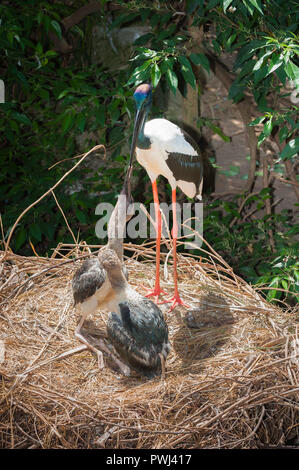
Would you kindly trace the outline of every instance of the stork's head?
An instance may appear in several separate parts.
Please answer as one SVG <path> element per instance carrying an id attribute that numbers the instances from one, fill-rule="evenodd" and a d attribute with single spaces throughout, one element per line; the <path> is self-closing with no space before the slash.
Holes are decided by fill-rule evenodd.
<path id="1" fill-rule="evenodd" d="M 136 106 L 137 110 L 139 110 L 143 108 L 151 105 L 152 97 L 152 86 L 149 84 L 142 84 L 137 87 L 135 91 L 133 96 Z"/>
<path id="2" fill-rule="evenodd" d="M 150 108 L 152 100 L 152 86 L 149 84 L 142 84 L 137 87 L 135 91 L 133 96 L 136 106 L 136 115 L 135 119 L 133 135 L 131 147 L 130 158 L 130 169 L 132 166 L 132 162 L 136 147 L 138 137 L 140 132 L 143 128 L 147 114 Z"/>

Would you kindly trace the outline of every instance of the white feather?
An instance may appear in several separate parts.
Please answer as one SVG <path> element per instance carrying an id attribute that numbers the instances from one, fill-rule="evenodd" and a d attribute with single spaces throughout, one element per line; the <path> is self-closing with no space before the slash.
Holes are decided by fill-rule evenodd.
<path id="1" fill-rule="evenodd" d="M 136 150 L 136 156 L 137 160 L 146 170 L 153 183 L 160 174 L 168 180 L 173 190 L 178 185 L 184 193 L 190 197 L 194 197 L 196 189 L 194 184 L 182 181 L 176 181 L 172 172 L 168 166 L 166 161 L 168 157 L 168 152 L 172 152 L 190 155 L 197 155 L 197 151 L 187 142 L 181 129 L 173 123 L 164 119 L 155 119 L 148 121 L 145 125 L 144 132 L 145 136 L 150 138 L 151 142 L 151 148 L 146 150 L 138 148 Z"/>
<path id="2" fill-rule="evenodd" d="M 162 150 L 166 150 L 169 152 L 175 152 L 184 154 L 189 155 L 197 155 L 197 151 L 192 147 L 192 145 L 185 140 L 185 137 L 182 131 L 178 126 L 171 122 L 165 119 L 154 119 L 149 121 L 145 123 L 144 134 L 149 137 L 155 146 L 159 146 Z"/>

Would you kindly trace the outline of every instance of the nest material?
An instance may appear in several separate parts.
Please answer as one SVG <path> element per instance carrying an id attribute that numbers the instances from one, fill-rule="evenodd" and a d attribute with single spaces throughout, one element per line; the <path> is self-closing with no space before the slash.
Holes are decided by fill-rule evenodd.
<path id="1" fill-rule="evenodd" d="M 197 260 L 187 255 L 178 255 L 180 295 L 191 309 L 179 308 L 168 314 L 168 304 L 161 306 L 168 324 L 171 350 L 167 363 L 166 377 L 164 382 L 158 377 L 151 379 L 134 374 L 130 377 L 123 377 L 113 362 L 104 355 L 106 368 L 98 370 L 96 356 L 73 338 L 78 316 L 73 305 L 71 279 L 81 260 L 72 262 L 73 255 L 88 254 L 88 246 L 72 248 L 59 246 L 52 258 L 23 257 L 10 253 L 0 265 L 0 414 L 0 448 L 168 448 L 256 448 L 276 446 L 289 447 L 299 446 L 299 404 L 298 309 L 284 310 L 265 301 L 253 288 L 237 277 L 227 265 L 216 264 L 211 257 Z M 152 287 L 155 275 L 154 250 L 147 245 L 137 247 L 131 244 L 124 247 L 135 254 L 126 260 L 130 283 L 141 293 L 145 293 L 142 286 Z M 85 325 L 85 332 L 96 346 L 97 337 L 106 335 L 105 312 L 97 312 Z M 168 281 L 161 281 L 162 289 L 173 294 L 172 269 L 168 268 Z"/>

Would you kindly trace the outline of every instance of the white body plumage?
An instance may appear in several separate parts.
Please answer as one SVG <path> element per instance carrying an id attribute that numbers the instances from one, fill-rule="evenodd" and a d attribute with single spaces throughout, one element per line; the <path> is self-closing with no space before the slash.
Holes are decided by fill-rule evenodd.
<path id="1" fill-rule="evenodd" d="M 190 141 L 191 139 L 186 140 L 187 136 L 177 125 L 165 119 L 157 118 L 146 122 L 144 128 L 144 135 L 151 140 L 151 145 L 149 149 L 136 148 L 136 156 L 137 160 L 146 170 L 153 183 L 159 175 L 164 176 L 169 182 L 173 190 L 178 186 L 188 197 L 193 198 L 196 196 L 201 197 L 201 194 L 197 194 L 197 187 L 195 183 L 191 181 L 186 181 L 186 179 L 180 179 L 179 167 L 176 172 L 174 168 L 169 165 L 169 154 L 172 154 L 189 157 L 190 158 L 198 156 L 198 149 Z"/>

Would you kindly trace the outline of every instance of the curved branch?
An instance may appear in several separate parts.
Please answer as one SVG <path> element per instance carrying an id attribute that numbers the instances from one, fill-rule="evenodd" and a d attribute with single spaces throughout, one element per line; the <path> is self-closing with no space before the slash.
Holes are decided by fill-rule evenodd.
<path id="1" fill-rule="evenodd" d="M 61 23 L 65 35 L 69 29 L 78 24 L 87 16 L 91 14 L 96 13 L 100 11 L 104 8 L 101 1 L 96 2 L 92 2 L 80 8 L 70 15 L 62 20 Z M 54 46 L 54 50 L 63 53 L 61 54 L 66 54 L 72 51 L 72 46 L 68 43 L 64 37 L 60 38 L 53 32 L 49 32 L 50 39 Z"/>
<path id="2" fill-rule="evenodd" d="M 69 16 L 62 20 L 62 22 L 61 22 L 64 27 L 66 33 L 72 26 L 79 24 L 85 17 L 93 13 L 95 13 L 102 10 L 103 8 L 102 2 L 98 1 L 99 2 L 93 2 L 86 5 L 85 5 L 77 10 Z"/>

